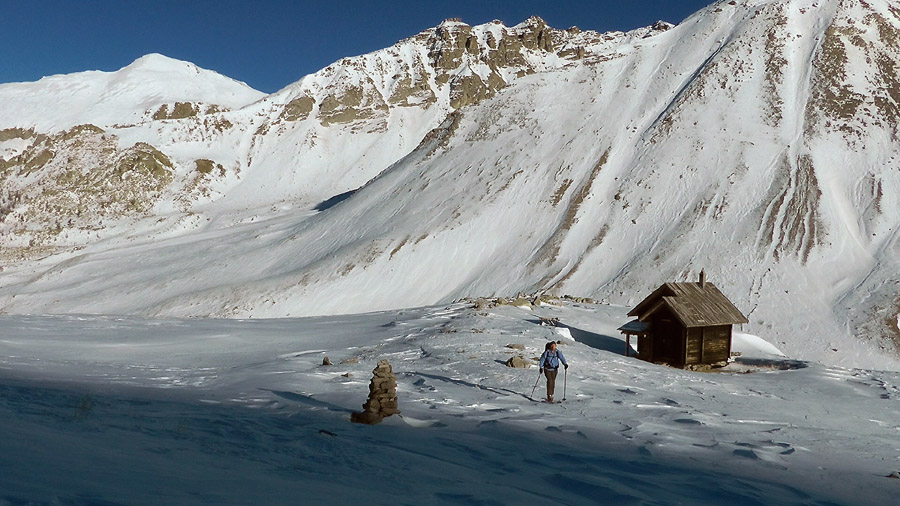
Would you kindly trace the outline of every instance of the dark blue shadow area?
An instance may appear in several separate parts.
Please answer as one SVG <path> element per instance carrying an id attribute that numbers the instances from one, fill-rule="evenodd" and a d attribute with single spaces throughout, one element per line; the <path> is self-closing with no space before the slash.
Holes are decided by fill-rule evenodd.
<path id="1" fill-rule="evenodd" d="M 0 379 L 0 454 L 12 457 L 0 459 L 0 504 L 108 506 L 122 504 L 236 505 L 353 504 L 512 504 L 768 505 L 773 504 L 831 505 L 840 502 L 828 488 L 779 469 L 722 466 L 713 453 L 702 461 L 697 454 L 680 459 L 675 451 L 661 452 L 652 444 L 620 439 L 602 430 L 575 430 L 533 420 L 526 425 L 485 418 L 483 413 L 435 410 L 431 417 L 440 424 L 416 428 L 393 416 L 376 426 L 351 424 L 342 407 L 288 391 L 271 391 L 273 395 L 302 405 L 288 409 L 275 402 L 250 405 L 229 402 L 210 403 L 208 391 L 186 388 L 176 394 L 158 389 L 136 389 L 107 384 L 84 387 L 56 380 L 52 386 Z M 886 479 L 884 488 L 870 487 L 859 498 L 859 504 L 889 504 L 896 493 L 895 480 Z M 499 393 L 506 391 L 440 375 L 417 372 L 409 374 Z"/>

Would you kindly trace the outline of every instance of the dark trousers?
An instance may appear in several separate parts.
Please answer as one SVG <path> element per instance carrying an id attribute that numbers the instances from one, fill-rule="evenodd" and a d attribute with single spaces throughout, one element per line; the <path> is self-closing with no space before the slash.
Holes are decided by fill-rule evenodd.
<path id="1" fill-rule="evenodd" d="M 558 371 L 558 369 L 549 368 L 545 368 L 544 371 L 547 381 L 547 397 L 552 398 L 554 394 L 555 388 L 555 383 Z"/>

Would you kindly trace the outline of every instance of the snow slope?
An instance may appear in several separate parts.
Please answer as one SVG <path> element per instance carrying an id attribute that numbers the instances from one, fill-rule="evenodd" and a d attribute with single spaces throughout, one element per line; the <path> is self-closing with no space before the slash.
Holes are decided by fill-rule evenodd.
<path id="1" fill-rule="evenodd" d="M 748 329 L 793 356 L 834 365 L 896 369 L 900 288 L 897 281 L 900 172 L 896 171 L 898 101 L 894 68 L 900 61 L 900 14 L 888 1 L 747 0 L 715 3 L 673 28 L 663 24 L 626 34 L 553 30 L 535 17 L 511 28 L 495 23 L 472 27 L 453 20 L 378 52 L 342 60 L 270 96 L 236 110 L 153 120 L 40 140 L 12 136 L 2 146 L 19 158 L 5 160 L 4 211 L 0 310 L 10 313 L 105 313 L 169 316 L 270 317 L 340 314 L 447 303 L 463 297 L 545 292 L 586 296 L 621 305 L 635 304 L 663 282 L 695 279 L 701 268 L 751 320 Z M 113 159 L 102 181 L 121 183 L 121 161 L 137 156 L 156 160 L 144 168 L 151 189 L 138 196 L 124 190 L 111 204 L 101 196 L 85 210 L 68 204 L 71 195 L 92 195 L 97 185 L 69 186 L 72 157 L 85 169 L 104 155 Z"/>
<path id="2" fill-rule="evenodd" d="M 32 83 L 14 83 L 0 84 L 0 129 L 11 128 L 33 129 L 46 133 L 55 133 L 82 124 L 93 124 L 103 128 L 136 123 L 157 111 L 160 106 L 177 102 L 197 102 L 232 109 L 240 108 L 264 97 L 264 93 L 256 91 L 245 84 L 198 67 L 191 63 L 173 59 L 159 54 L 148 54 L 116 72 L 89 71 L 74 74 L 49 76 Z"/>
<path id="3" fill-rule="evenodd" d="M 414 504 L 892 504 L 900 482 L 887 476 L 900 472 L 897 449 L 900 379 L 897 373 L 830 367 L 758 351 L 762 340 L 746 334 L 735 340 L 744 356 L 723 373 L 679 371 L 623 357 L 624 343 L 616 331 L 628 308 L 567 303 L 527 309 L 505 306 L 476 311 L 467 303 L 357 315 L 267 320 L 163 319 L 89 316 L 0 316 L 0 453 L 0 504 L 296 504 L 298 500 L 321 503 Z M 397 375 L 401 414 L 372 427 L 350 424 L 348 416 L 365 402 L 372 369 L 380 359 L 388 359 Z M 510 370 L 501 363 L 514 354 L 536 357 L 548 339 L 558 339 L 571 367 L 560 374 L 557 406 L 529 400 L 538 376 L 536 368 Z M 572 340 L 539 323 L 538 316 L 560 318 Z M 326 355 L 336 366 L 321 366 Z"/>

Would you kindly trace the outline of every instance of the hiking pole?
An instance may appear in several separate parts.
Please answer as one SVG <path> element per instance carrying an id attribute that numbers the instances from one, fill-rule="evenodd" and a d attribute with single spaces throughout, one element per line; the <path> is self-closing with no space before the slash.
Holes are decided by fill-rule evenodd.
<path id="1" fill-rule="evenodd" d="M 534 392 L 540 380 L 541 376 L 541 372 L 539 370 L 539 374 L 535 384 L 532 391 L 531 398 L 532 400 L 533 398 Z"/>
<path id="2" fill-rule="evenodd" d="M 562 400 L 565 401 L 566 399 L 567 376 L 567 366 L 564 370 L 564 395 Z"/>

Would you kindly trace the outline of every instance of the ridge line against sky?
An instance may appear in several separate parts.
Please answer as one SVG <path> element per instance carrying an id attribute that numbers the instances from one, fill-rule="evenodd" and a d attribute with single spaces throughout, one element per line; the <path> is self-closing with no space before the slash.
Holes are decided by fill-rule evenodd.
<path id="1" fill-rule="evenodd" d="M 382 4 L 356 0 L 329 2 L 266 0 L 250 2 L 231 0 L 162 0 L 156 1 L 72 0 L 0 0 L 4 29 L 0 33 L 0 83 L 36 81 L 45 76 L 91 70 L 116 71 L 146 54 L 157 53 L 183 60 L 243 82 L 260 91 L 272 93 L 344 57 L 355 56 L 381 49 L 436 25 L 446 18 L 460 18 L 471 26 L 499 19 L 510 27 L 536 14 L 553 27 L 563 29 L 573 26 L 602 32 L 632 30 L 662 20 L 677 24 L 714 0 L 667 0 L 521 1 L 471 0 L 417 2 L 402 0 Z"/>

